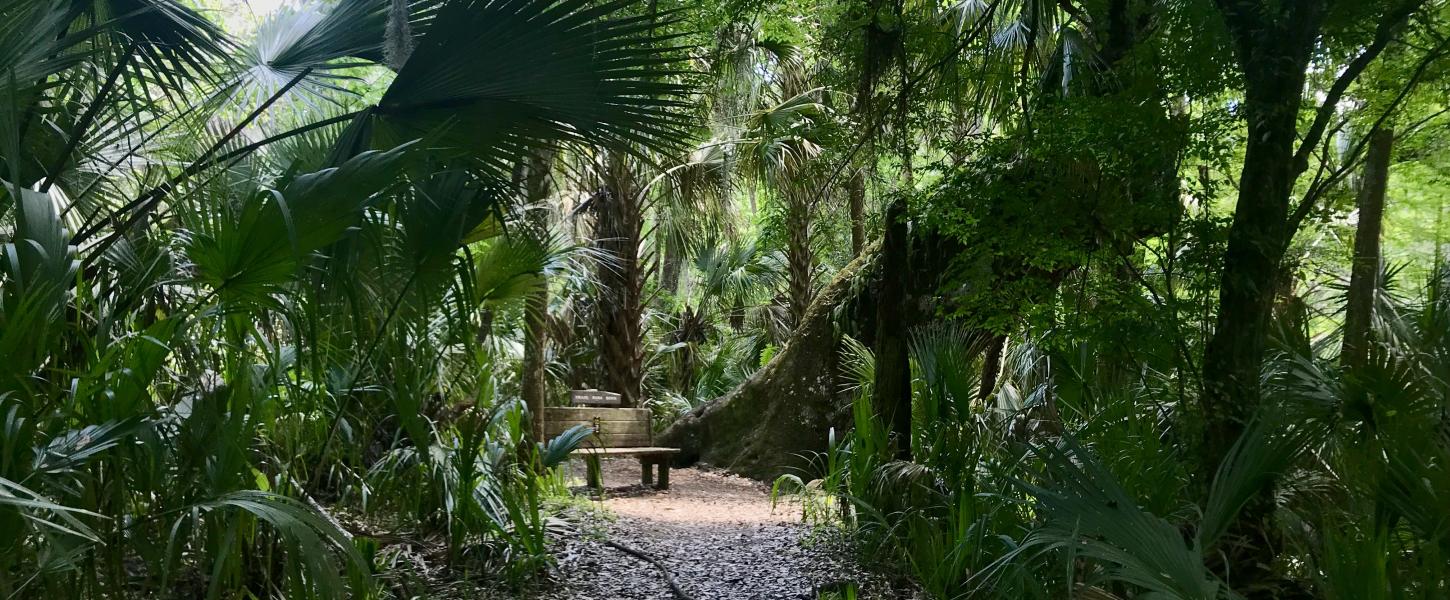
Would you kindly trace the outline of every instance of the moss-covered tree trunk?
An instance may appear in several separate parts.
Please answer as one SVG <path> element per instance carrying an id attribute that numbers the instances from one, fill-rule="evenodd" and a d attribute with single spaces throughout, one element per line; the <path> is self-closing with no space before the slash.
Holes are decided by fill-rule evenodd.
<path id="1" fill-rule="evenodd" d="M 762 369 L 730 393 L 688 413 L 655 438 L 658 444 L 683 449 L 678 460 L 686 465 L 701 461 L 756 479 L 770 479 L 783 473 L 810 473 L 812 457 L 826 450 L 831 427 L 842 428 L 847 424 L 850 395 L 843 393 L 839 350 L 843 332 L 836 319 L 841 308 L 850 305 L 866 286 L 865 276 L 876 253 L 869 249 L 845 268 L 813 300 L 790 341 Z"/>

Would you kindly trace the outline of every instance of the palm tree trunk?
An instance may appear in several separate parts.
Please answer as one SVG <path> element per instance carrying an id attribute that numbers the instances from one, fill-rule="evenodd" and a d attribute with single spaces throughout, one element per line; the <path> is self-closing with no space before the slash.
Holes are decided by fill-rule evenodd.
<path id="1" fill-rule="evenodd" d="M 789 307 L 792 327 L 799 326 L 811 301 L 813 260 L 810 244 L 810 222 L 809 207 L 802 193 L 789 193 L 786 224 L 788 234 L 787 247 L 787 257 L 789 285 Z"/>
<path id="2" fill-rule="evenodd" d="M 852 257 L 859 256 L 865 244 L 864 208 L 865 204 L 865 186 L 863 170 L 858 168 L 853 174 L 849 182 L 849 203 L 851 230 L 851 239 Z"/>
<path id="3" fill-rule="evenodd" d="M 548 342 L 546 325 L 548 316 L 549 291 L 546 283 L 530 294 L 525 300 L 524 331 L 524 349 L 521 380 L 521 395 L 532 417 L 533 432 L 535 440 L 543 440 L 545 432 L 542 416 L 546 402 L 545 349 Z M 553 157 L 549 152 L 535 152 L 529 157 L 523 179 L 525 199 L 528 204 L 537 204 L 548 198 L 552 191 L 549 173 Z M 542 230 L 549 228 L 549 211 L 534 207 L 529 213 L 529 226 Z"/>
<path id="4" fill-rule="evenodd" d="M 1002 363 L 1002 358 L 1007 338 L 1005 334 L 998 334 L 993 336 L 989 343 L 984 357 L 981 381 L 977 397 L 978 402 L 987 400 L 995 390 L 999 379 Z"/>
<path id="5" fill-rule="evenodd" d="M 394 71 L 400 70 L 407 61 L 414 48 L 414 43 L 411 29 L 409 8 L 407 0 L 392 0 L 390 5 L 385 34 L 385 64 Z"/>
<path id="6" fill-rule="evenodd" d="M 680 278 L 684 260 L 684 252 L 674 244 L 666 240 L 661 240 L 662 253 L 659 285 L 665 290 L 674 295 L 678 294 Z"/>
<path id="7" fill-rule="evenodd" d="M 598 247 L 610 260 L 602 261 L 598 270 L 601 356 L 605 371 L 604 378 L 609 390 L 619 394 L 624 407 L 637 407 L 642 401 L 643 356 L 641 323 L 642 315 L 642 267 L 639 254 L 643 222 L 636 181 L 624 153 L 611 151 L 605 159 L 604 192 L 595 202 L 597 216 L 595 237 Z"/>
<path id="8" fill-rule="evenodd" d="M 1380 244 L 1384 206 L 1394 134 L 1390 129 L 1382 129 L 1373 133 L 1367 150 L 1363 181 L 1357 197 L 1358 219 L 1347 299 L 1344 337 L 1340 360 L 1342 368 L 1355 370 L 1363 366 L 1368 356 L 1375 293 L 1379 283 L 1381 257 Z"/>

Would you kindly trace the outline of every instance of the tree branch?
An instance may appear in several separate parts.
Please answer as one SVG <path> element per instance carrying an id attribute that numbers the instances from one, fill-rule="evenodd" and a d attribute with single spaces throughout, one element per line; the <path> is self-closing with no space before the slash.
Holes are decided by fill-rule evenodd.
<path id="1" fill-rule="evenodd" d="M 1351 61 L 1330 87 L 1322 104 L 1318 107 L 1314 120 L 1294 156 L 1294 177 L 1308 170 L 1309 158 L 1335 113 L 1338 105 L 1344 94 L 1373 60 L 1378 57 L 1393 39 L 1400 27 L 1404 25 L 1413 13 L 1424 4 L 1426 0 L 1407 0 L 1386 14 L 1384 19 L 1378 24 L 1374 37 L 1368 47 Z"/>
<path id="2" fill-rule="evenodd" d="M 1430 66 L 1450 52 L 1450 40 L 1445 40 L 1433 51 L 1424 56 L 1409 79 L 1396 97 L 1374 122 L 1365 135 L 1361 137 L 1351 149 L 1344 165 L 1332 172 L 1329 177 L 1318 182 L 1307 191 L 1304 198 L 1296 208 L 1289 221 L 1290 231 L 1297 231 L 1320 197 L 1326 189 L 1344 177 L 1356 164 L 1361 153 L 1373 134 L 1383 126 L 1419 83 Z"/>
<path id="3" fill-rule="evenodd" d="M 1058 7 L 1072 18 L 1083 24 L 1084 26 L 1091 27 L 1092 23 L 1082 11 L 1069 0 L 1058 0 Z"/>

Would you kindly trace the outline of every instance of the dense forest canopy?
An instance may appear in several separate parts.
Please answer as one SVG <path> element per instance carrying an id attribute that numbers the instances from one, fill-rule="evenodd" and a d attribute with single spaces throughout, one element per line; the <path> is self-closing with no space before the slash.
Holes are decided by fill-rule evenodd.
<path id="1" fill-rule="evenodd" d="M 767 482 L 804 506 L 804 517 L 900 588 L 928 598 L 1444 598 L 1450 595 L 1450 275 L 1444 250 L 1450 178 L 1450 7 L 1444 0 L 112 0 L 0 0 L 0 598 L 449 597 L 456 583 L 518 591 L 547 586 L 572 496 L 570 457 L 603 435 L 586 426 L 545 434 L 545 408 L 569 404 L 571 390 L 603 389 L 650 414 L 647 436 L 686 464 L 703 463 Z"/>

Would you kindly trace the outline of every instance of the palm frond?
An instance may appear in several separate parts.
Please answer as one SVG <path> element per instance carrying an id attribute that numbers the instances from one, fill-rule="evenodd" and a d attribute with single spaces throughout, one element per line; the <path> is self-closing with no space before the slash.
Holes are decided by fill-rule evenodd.
<path id="1" fill-rule="evenodd" d="M 230 493 L 197 507 L 207 511 L 228 510 L 243 511 L 266 523 L 289 544 L 293 564 L 301 566 L 311 584 L 325 597 L 344 597 L 344 585 L 338 573 L 345 571 L 352 576 L 352 595 L 363 595 L 369 583 L 366 576 L 368 568 L 349 535 L 324 515 L 297 500 L 273 493 L 253 490 L 244 490 Z"/>
<path id="2" fill-rule="evenodd" d="M 195 77 L 213 77 L 217 66 L 227 64 L 229 49 L 234 45 L 220 27 L 176 0 L 70 0 L 70 9 L 89 25 L 104 28 L 115 38 L 118 46 L 132 45 L 144 65 L 159 76 L 159 81 L 174 90 L 180 90 L 186 81 Z"/>
<path id="3" fill-rule="evenodd" d="M 547 468 L 551 468 L 563 463 L 571 453 L 579 447 L 594 434 L 593 430 L 583 424 L 574 426 L 551 439 L 546 443 L 540 442 L 542 464 Z"/>
<path id="4" fill-rule="evenodd" d="M 83 516 L 105 518 L 101 515 L 90 511 L 61 505 L 26 487 L 4 478 L 0 478 L 0 517 L 4 516 L 2 511 L 11 510 L 16 511 L 26 521 L 62 534 L 73 536 L 96 542 L 100 541 L 99 535 L 78 517 Z"/>
<path id="5" fill-rule="evenodd" d="M 195 268 L 198 281 L 223 298 L 263 303 L 293 276 L 301 258 L 340 239 L 346 231 L 355 226 L 364 208 L 378 191 L 393 184 L 409 158 L 414 145 L 405 145 L 383 152 L 368 151 L 349 160 L 341 166 L 299 176 L 275 193 L 254 194 L 248 197 L 234 217 L 221 216 L 192 235 L 187 246 L 187 253 Z"/>
<path id="6" fill-rule="evenodd" d="M 568 240 L 561 230 L 548 231 L 516 231 L 495 239 L 483 250 L 475 255 L 474 263 L 475 301 L 481 304 L 494 304 L 520 299 L 546 283 L 545 276 L 566 268 L 571 254 L 582 251 L 582 247 Z"/>
<path id="7" fill-rule="evenodd" d="M 631 3 L 619 2 L 591 8 L 584 0 L 454 0 L 443 4 L 430 28 L 377 107 L 381 127 L 396 140 L 409 139 L 443 129 L 443 144 L 466 150 L 505 174 L 513 160 L 543 140 L 582 141 L 619 146 L 634 144 L 667 151 L 684 139 L 684 122 L 675 112 L 687 87 L 670 81 L 672 58 L 663 46 L 671 37 L 654 32 L 663 24 L 650 17 L 629 17 L 623 12 Z"/>
<path id="8" fill-rule="evenodd" d="M 344 0 L 335 4 L 327 5 L 311 2 L 295 6 L 286 6 L 270 15 L 261 25 L 239 58 L 242 69 L 230 95 L 242 95 L 244 104 L 269 96 L 295 77 L 307 70 L 309 76 L 296 90 L 318 98 L 326 98 L 328 92 L 353 93 L 341 83 L 348 77 L 340 71 L 382 62 L 385 27 L 391 0 Z M 410 14 L 421 22 L 436 9 L 439 0 L 415 0 L 410 3 Z"/>
<path id="9" fill-rule="evenodd" d="M 0 0 L 0 13 L 6 16 L 0 20 L 0 99 L 5 110 L 12 110 L 20 90 L 30 90 L 38 83 L 84 60 L 85 52 L 73 51 L 77 45 L 95 35 L 95 31 L 83 32 L 65 32 L 70 19 L 66 0 Z"/>
<path id="10" fill-rule="evenodd" d="M 1043 461 L 1045 486 L 1021 483 L 1037 501 L 1045 522 L 999 563 L 998 568 L 1027 553 L 1061 549 L 1071 556 L 1096 562 L 1104 567 L 1103 580 L 1132 586 L 1156 597 L 1190 600 L 1217 600 L 1226 587 L 1206 570 L 1202 548 L 1196 542 L 1188 543 L 1174 525 L 1139 508 L 1135 499 L 1117 484 L 1117 479 L 1090 454 L 1069 440 L 1064 447 L 1038 446 L 1032 452 Z"/>

